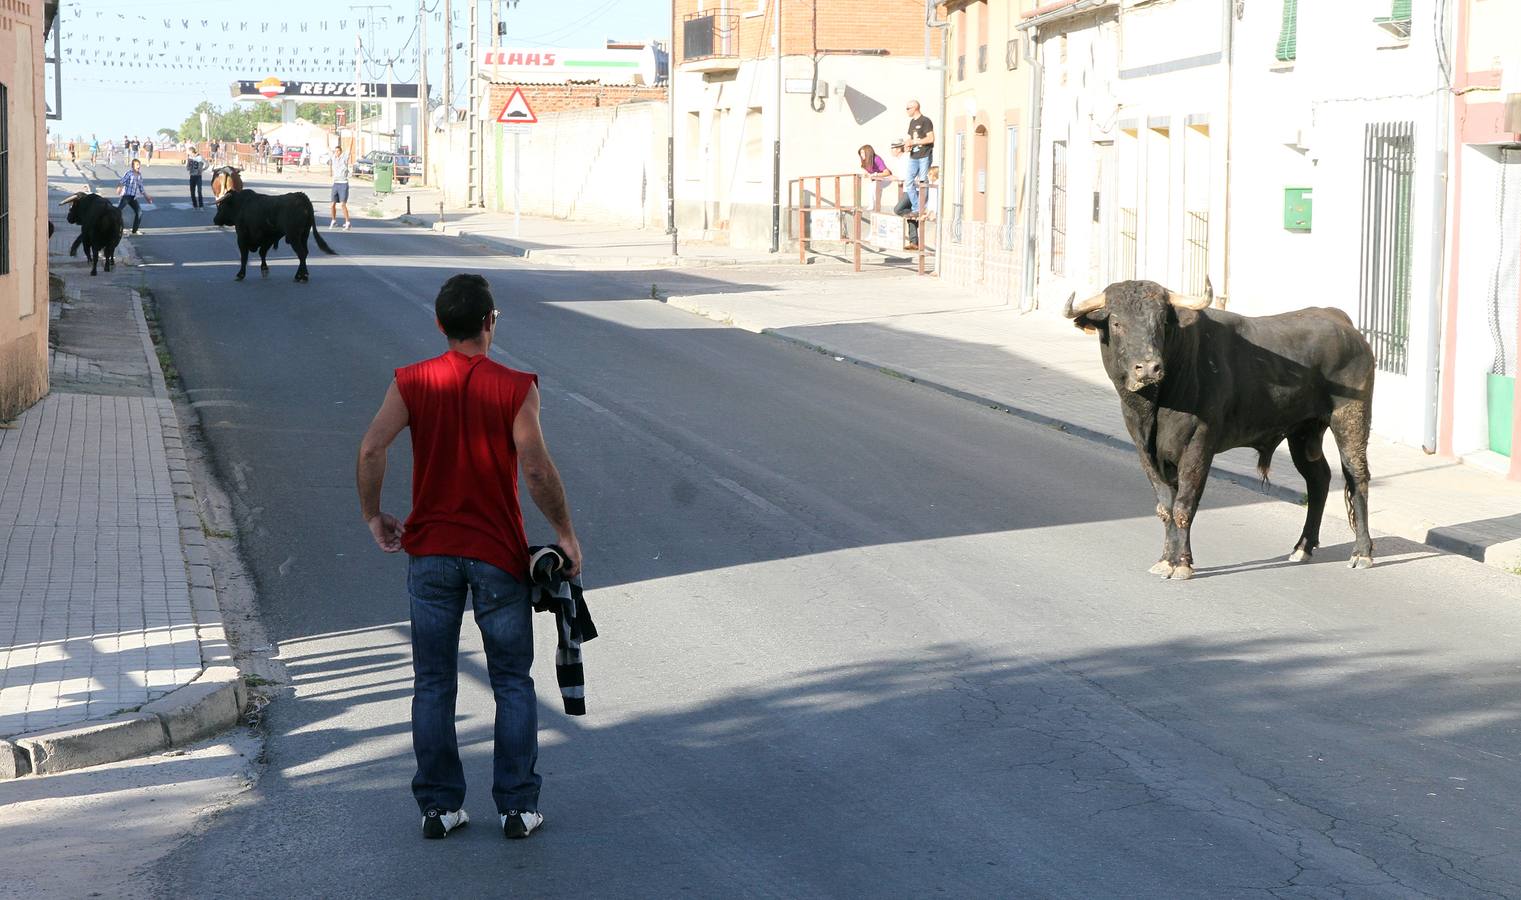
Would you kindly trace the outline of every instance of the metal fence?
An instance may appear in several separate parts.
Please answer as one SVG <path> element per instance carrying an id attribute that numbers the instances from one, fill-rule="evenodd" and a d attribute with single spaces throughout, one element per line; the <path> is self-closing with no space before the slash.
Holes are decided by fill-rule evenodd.
<path id="1" fill-rule="evenodd" d="M 738 13 L 698 12 L 685 15 L 682 25 L 682 61 L 693 61 L 718 57 L 736 56 L 737 51 L 736 40 L 740 17 Z"/>
<path id="2" fill-rule="evenodd" d="M 1378 369 L 1404 375 L 1407 369 L 1411 286 L 1412 236 L 1411 217 L 1414 159 L 1414 122 L 1386 122 L 1366 125 L 1359 297 L 1359 327 L 1373 348 Z"/>
<path id="3" fill-rule="evenodd" d="M 1134 280 L 1136 271 L 1138 223 L 1138 210 L 1134 208 L 1120 208 L 1119 239 L 1117 250 L 1117 260 L 1113 276 L 1114 280 Z"/>
<path id="4" fill-rule="evenodd" d="M 1053 145 L 1053 154 L 1051 208 L 1051 237 L 1050 266 L 1052 274 L 1063 275 L 1065 266 L 1067 221 L 1067 145 L 1065 141 L 1055 141 Z"/>
<path id="5" fill-rule="evenodd" d="M 1185 211 L 1185 235 L 1184 254 L 1185 276 L 1184 292 L 1196 295 L 1204 293 L 1208 270 L 1208 247 L 1209 217 L 1207 211 Z"/>

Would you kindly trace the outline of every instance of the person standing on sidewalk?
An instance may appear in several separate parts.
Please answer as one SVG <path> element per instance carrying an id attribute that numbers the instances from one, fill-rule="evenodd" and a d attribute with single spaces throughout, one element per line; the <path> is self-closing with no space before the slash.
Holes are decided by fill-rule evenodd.
<path id="1" fill-rule="evenodd" d="M 499 313 L 483 276 L 462 273 L 446 280 L 435 301 L 436 323 L 449 342 L 445 354 L 398 370 L 362 442 L 355 471 L 362 516 L 378 546 L 387 553 L 407 551 L 414 675 L 412 731 L 417 770 L 411 787 L 423 816 L 423 837 L 441 838 L 470 820 L 463 806 L 466 785 L 458 751 L 455 722 L 459 636 L 467 592 L 482 636 L 495 703 L 493 797 L 505 837 L 525 838 L 544 821 L 538 809 L 541 778 L 537 773 L 537 703 L 530 671 L 534 653 L 529 555 L 518 492 L 519 465 L 532 499 L 552 527 L 567 559 L 566 578 L 580 574 L 582 556 L 560 477 L 546 447 L 539 419 L 538 376 L 508 368 L 488 359 Z M 413 453 L 412 509 L 405 525 L 380 509 L 387 449 L 404 428 L 410 428 Z"/>
<path id="2" fill-rule="evenodd" d="M 332 177 L 330 221 L 330 229 L 336 227 L 338 212 L 341 204 L 344 219 L 343 230 L 351 230 L 351 220 L 347 203 L 349 192 L 350 160 L 340 139 L 330 164 Z"/>
<path id="3" fill-rule="evenodd" d="M 917 221 L 922 212 L 923 202 L 921 182 L 927 181 L 929 170 L 932 164 L 935 135 L 931 119 L 921 114 L 918 100 L 910 100 L 906 107 L 909 118 L 906 137 L 904 142 L 909 154 L 909 160 L 905 187 L 911 203 L 911 213 Z M 917 249 L 917 241 L 914 246 L 907 249 Z"/>
<path id="4" fill-rule="evenodd" d="M 139 197 L 145 202 L 152 202 L 146 191 L 141 174 L 141 160 L 133 159 L 127 172 L 123 174 L 118 186 L 118 192 L 122 198 L 117 208 L 124 209 L 129 205 L 134 210 L 134 216 L 131 228 L 131 234 L 138 234 L 141 217 L 141 208 L 139 204 Z"/>
<path id="5" fill-rule="evenodd" d="M 189 175 L 189 186 L 192 204 L 192 208 L 204 208 L 204 199 L 202 189 L 202 173 L 205 167 L 205 160 L 200 156 L 198 148 L 192 145 L 186 161 L 186 165 Z"/>

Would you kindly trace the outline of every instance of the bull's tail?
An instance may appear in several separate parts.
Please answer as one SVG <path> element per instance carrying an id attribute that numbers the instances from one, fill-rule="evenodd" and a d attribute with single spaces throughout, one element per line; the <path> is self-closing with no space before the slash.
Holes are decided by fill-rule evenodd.
<path id="1" fill-rule="evenodd" d="M 1260 479 L 1260 487 L 1265 493 L 1270 485 L 1270 479 L 1271 465 L 1276 447 L 1276 445 L 1258 447 L 1259 459 L 1257 469 Z"/>
<path id="2" fill-rule="evenodd" d="M 319 249 L 328 254 L 333 255 L 337 255 L 335 251 L 325 242 L 318 231 L 317 222 L 314 210 L 308 205 L 309 214 L 311 217 L 311 233 Z"/>
<path id="3" fill-rule="evenodd" d="M 76 255 L 78 249 L 84 240 L 83 228 L 80 233 L 73 242 L 67 254 L 72 257 Z"/>

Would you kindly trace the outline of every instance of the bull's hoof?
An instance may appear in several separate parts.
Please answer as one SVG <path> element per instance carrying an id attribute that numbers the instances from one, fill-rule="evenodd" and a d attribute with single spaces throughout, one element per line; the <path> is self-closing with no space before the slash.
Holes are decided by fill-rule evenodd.
<path id="1" fill-rule="evenodd" d="M 1373 565 L 1373 560 L 1371 556 L 1359 554 L 1354 554 L 1349 561 L 1348 567 L 1354 569 L 1370 569 Z"/>
<path id="2" fill-rule="evenodd" d="M 1311 551 L 1300 548 L 1295 548 L 1288 557 L 1288 560 L 1292 562 L 1300 562 L 1309 560 L 1312 555 Z"/>
<path id="3" fill-rule="evenodd" d="M 294 277 L 294 281 L 298 283 L 304 283 L 309 281 L 309 276 L 303 273 L 299 273 Z"/>
<path id="4" fill-rule="evenodd" d="M 1151 567 L 1147 573 L 1164 577 L 1170 576 L 1174 568 L 1170 562 L 1165 560 L 1160 560 Z"/>
<path id="5" fill-rule="evenodd" d="M 262 278 L 267 278 L 269 275 L 269 269 L 266 267 L 261 267 L 260 273 Z"/>
<path id="6" fill-rule="evenodd" d="M 1190 565 L 1182 564 L 1174 567 L 1169 577 L 1172 580 L 1188 580 L 1192 578 L 1194 574 L 1194 568 Z"/>
<path id="7" fill-rule="evenodd" d="M 235 281 L 241 281 L 245 279 L 246 273 L 240 272 L 235 275 Z"/>

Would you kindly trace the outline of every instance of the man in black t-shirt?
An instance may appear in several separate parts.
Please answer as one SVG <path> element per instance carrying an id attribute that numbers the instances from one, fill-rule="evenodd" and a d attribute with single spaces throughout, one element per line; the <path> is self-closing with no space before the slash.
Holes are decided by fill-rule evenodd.
<path id="1" fill-rule="evenodd" d="M 909 116 L 905 145 L 910 157 L 908 167 L 906 191 L 910 200 L 913 215 L 917 216 L 922 210 L 921 182 L 927 184 L 928 175 L 932 160 L 935 135 L 931 120 L 920 113 L 920 104 L 915 99 L 907 104 L 906 110 Z"/>

